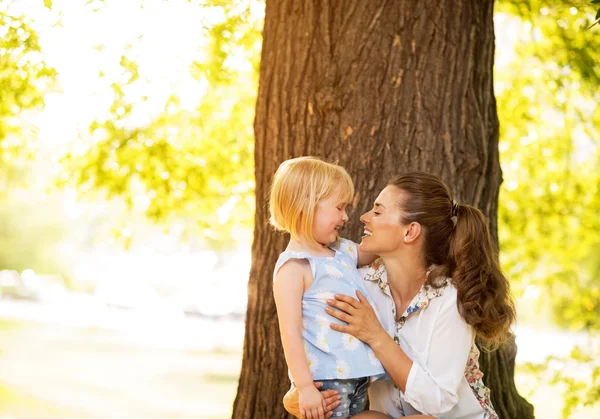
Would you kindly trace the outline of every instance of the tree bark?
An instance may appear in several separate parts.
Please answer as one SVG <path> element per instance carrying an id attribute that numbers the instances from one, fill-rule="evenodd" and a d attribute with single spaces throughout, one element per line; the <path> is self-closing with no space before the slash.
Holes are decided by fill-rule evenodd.
<path id="1" fill-rule="evenodd" d="M 280 401 L 289 386 L 272 293 L 272 273 L 277 256 L 284 249 L 287 239 L 269 228 L 267 200 L 270 181 L 279 164 L 286 159 L 303 155 L 312 155 L 338 162 L 348 170 L 356 184 L 355 209 L 343 235 L 358 242 L 362 228 L 357 217 L 368 209 L 391 175 L 410 170 L 423 170 L 439 175 L 455 193 L 457 201 L 477 205 L 488 217 L 497 243 L 497 205 L 501 174 L 498 150 L 499 127 L 492 81 L 494 52 L 493 0 L 328 0 L 267 0 L 255 125 L 256 218 L 249 285 L 243 363 L 233 414 L 234 419 L 271 419 L 288 417 Z M 491 389 L 493 403 L 501 418 L 533 418 L 533 407 L 518 395 L 513 381 L 515 344 L 491 354 L 482 353 L 481 362 L 485 375 L 484 380 Z"/>

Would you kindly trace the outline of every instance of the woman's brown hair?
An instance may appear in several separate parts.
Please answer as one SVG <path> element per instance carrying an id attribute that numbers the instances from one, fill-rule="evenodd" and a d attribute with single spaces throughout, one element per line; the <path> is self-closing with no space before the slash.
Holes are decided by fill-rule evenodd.
<path id="1" fill-rule="evenodd" d="M 428 284 L 434 287 L 441 286 L 435 281 L 441 277 L 450 277 L 457 290 L 459 311 L 466 322 L 474 328 L 483 348 L 493 350 L 510 336 L 510 327 L 516 316 L 514 304 L 511 296 L 509 283 L 500 270 L 497 252 L 493 245 L 486 219 L 478 208 L 468 205 L 462 205 L 454 202 L 446 185 L 436 176 L 421 172 L 412 172 L 395 177 L 389 183 L 404 192 L 399 206 L 402 211 L 403 223 L 417 222 L 422 226 L 424 233 L 424 253 L 427 266 L 436 265 L 428 277 Z"/>

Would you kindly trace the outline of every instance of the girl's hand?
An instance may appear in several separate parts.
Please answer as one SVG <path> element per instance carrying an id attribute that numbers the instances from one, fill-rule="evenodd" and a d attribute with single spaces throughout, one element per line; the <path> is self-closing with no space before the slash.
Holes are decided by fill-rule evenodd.
<path id="1" fill-rule="evenodd" d="M 299 393 L 297 388 L 293 385 L 283 398 L 283 405 L 287 412 L 300 419 L 301 417 L 299 402 Z M 332 410 L 339 406 L 341 397 L 336 390 L 326 390 L 320 392 L 325 402 L 326 407 L 325 410 L 325 417 L 329 419 L 333 414 Z M 318 382 L 314 383 L 316 389 L 322 387 L 322 383 Z"/>
<path id="2" fill-rule="evenodd" d="M 327 304 L 331 306 L 326 308 L 325 311 L 332 316 L 348 324 L 346 325 L 339 325 L 331 322 L 330 327 L 334 330 L 350 334 L 354 336 L 367 344 L 371 345 L 378 340 L 381 333 L 386 333 L 380 324 L 372 307 L 364 296 L 357 290 L 358 300 L 346 295 L 335 295 L 336 300 L 327 300 Z M 330 308 L 335 307 L 336 309 Z"/>
<path id="3" fill-rule="evenodd" d="M 303 419 L 325 419 L 325 411 L 326 405 L 323 397 L 319 391 L 313 386 L 302 388 L 299 389 L 299 401 L 301 417 Z"/>

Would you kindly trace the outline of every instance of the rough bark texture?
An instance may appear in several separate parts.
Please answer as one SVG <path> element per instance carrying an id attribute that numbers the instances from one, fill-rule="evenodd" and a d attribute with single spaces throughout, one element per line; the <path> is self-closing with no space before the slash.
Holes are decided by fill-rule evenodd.
<path id="1" fill-rule="evenodd" d="M 267 0 L 260 78 L 255 124 L 256 198 L 256 219 L 250 276 L 243 364 L 233 415 L 234 419 L 271 419 L 288 417 L 281 405 L 281 399 L 289 385 L 280 341 L 275 307 L 272 295 L 272 271 L 278 255 L 285 247 L 286 238 L 272 231 L 268 224 L 267 195 L 272 176 L 282 160 L 303 155 L 315 155 L 342 164 L 354 178 L 356 189 L 355 210 L 344 236 L 358 241 L 361 229 L 358 218 L 372 203 L 391 175 L 408 170 L 424 170 L 440 175 L 455 192 L 457 201 L 477 205 L 489 218 L 492 231 L 496 238 L 498 192 L 501 179 L 498 151 L 498 122 L 492 81 L 494 48 L 493 0 Z M 482 354 L 485 381 L 492 391 L 492 400 L 501 418 L 532 418 L 534 409 L 516 391 L 513 380 L 516 349 L 514 344 L 492 354 Z"/>

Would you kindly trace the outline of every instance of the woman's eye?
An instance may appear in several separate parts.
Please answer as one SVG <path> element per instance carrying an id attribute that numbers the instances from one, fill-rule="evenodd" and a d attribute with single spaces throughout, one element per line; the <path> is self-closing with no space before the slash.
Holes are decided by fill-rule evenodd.
<path id="1" fill-rule="evenodd" d="M 380 215 L 380 212 L 373 211 L 375 212 L 372 212 L 376 215 Z"/>

